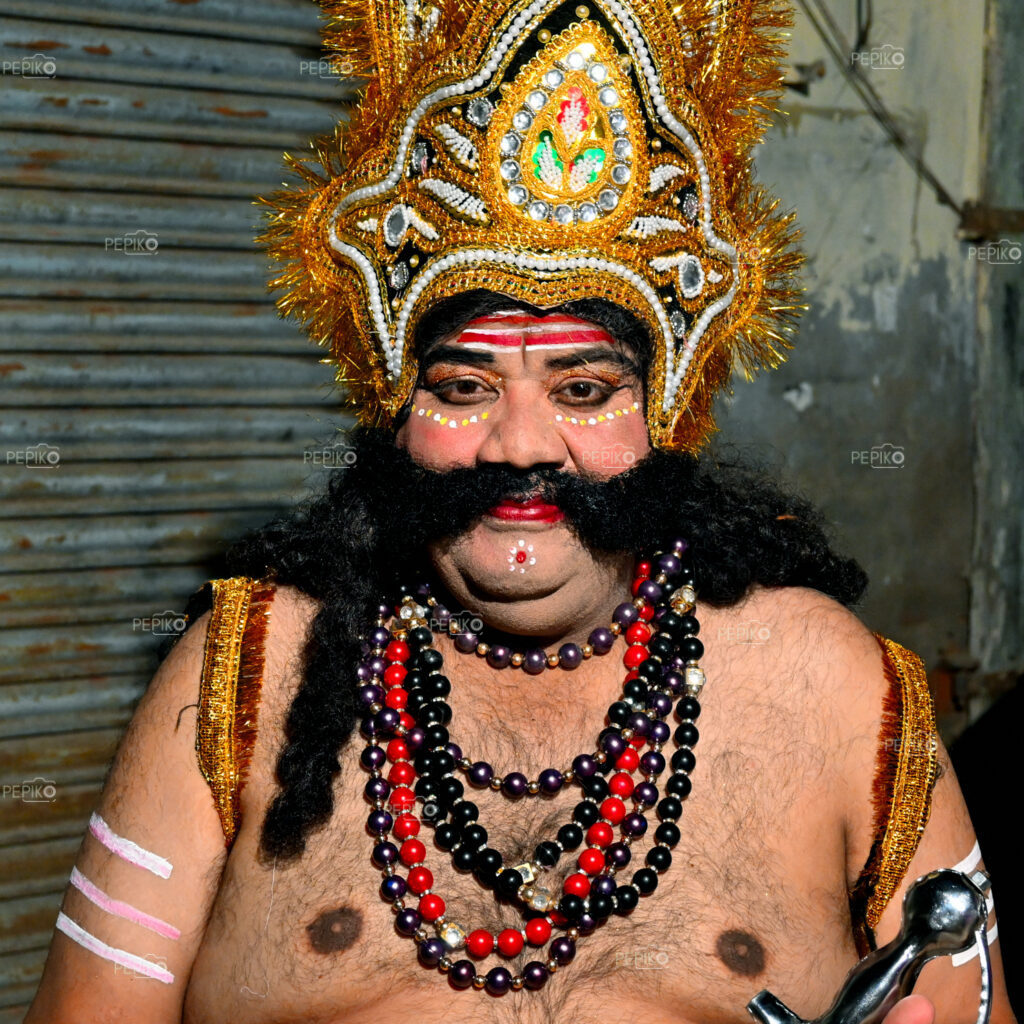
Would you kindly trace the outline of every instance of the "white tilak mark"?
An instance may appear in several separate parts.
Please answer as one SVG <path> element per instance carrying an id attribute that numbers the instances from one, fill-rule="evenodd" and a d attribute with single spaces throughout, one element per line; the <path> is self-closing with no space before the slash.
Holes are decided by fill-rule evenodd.
<path id="1" fill-rule="evenodd" d="M 514 324 L 506 326 L 475 326 L 467 325 L 463 330 L 468 334 L 494 336 L 537 335 L 555 335 L 567 333 L 571 331 L 581 335 L 599 335 L 606 336 L 604 329 L 581 324 L 569 324 L 561 323 L 547 324 Z"/>

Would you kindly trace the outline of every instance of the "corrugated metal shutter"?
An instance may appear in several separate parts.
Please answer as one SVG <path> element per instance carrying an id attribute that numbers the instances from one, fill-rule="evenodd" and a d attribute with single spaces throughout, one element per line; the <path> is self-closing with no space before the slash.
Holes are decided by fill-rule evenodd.
<path id="1" fill-rule="evenodd" d="M 281 151 L 303 149 L 309 136 L 330 128 L 346 91 L 318 62 L 317 9 L 310 0 L 1 0 L 0 61 L 4 61 L 0 156 L 0 602 L 0 783 L 10 787 L 39 778 L 55 784 L 55 799 L 34 802 L 8 788 L 0 802 L 0 1024 L 20 1020 L 36 986 L 66 878 L 117 740 L 156 664 L 154 631 L 132 621 L 181 608 L 227 540 L 291 503 L 317 475 L 306 454 L 331 428 L 330 371 L 294 327 L 278 320 L 265 288 L 267 263 L 251 242 L 259 215 L 251 199 L 282 181 Z M 154 251 L 128 255 L 111 241 L 140 231 L 155 237 Z M 56 448 L 57 465 L 28 467 L 29 450 L 41 444 Z"/>

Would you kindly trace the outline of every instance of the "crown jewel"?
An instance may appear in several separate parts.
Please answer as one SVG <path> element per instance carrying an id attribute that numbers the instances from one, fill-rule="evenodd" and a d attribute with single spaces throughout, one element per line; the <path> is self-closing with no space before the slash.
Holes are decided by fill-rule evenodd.
<path id="1" fill-rule="evenodd" d="M 645 411 L 652 444 L 696 451 L 714 428 L 710 403 L 737 360 L 747 373 L 783 360 L 797 293 L 791 278 L 799 262 L 791 221 L 752 184 L 749 149 L 761 136 L 779 84 L 777 27 L 787 23 L 788 10 L 771 0 L 593 1 L 585 7 L 561 0 L 479 4 L 326 0 L 328 44 L 369 80 L 349 126 L 314 146 L 324 175 L 293 159 L 306 184 L 275 196 L 267 242 L 285 268 L 273 284 L 286 290 L 278 305 L 306 320 L 316 342 L 328 347 L 352 403 L 363 421 L 389 423 L 411 396 L 417 371 L 412 342 L 417 323 L 436 301 L 469 288 L 488 288 L 542 306 L 598 295 L 628 308 L 646 324 L 653 344 Z"/>

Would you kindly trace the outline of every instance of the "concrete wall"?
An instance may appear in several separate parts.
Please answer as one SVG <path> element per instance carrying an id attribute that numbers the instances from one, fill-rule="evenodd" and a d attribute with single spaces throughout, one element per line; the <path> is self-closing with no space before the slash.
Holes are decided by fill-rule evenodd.
<path id="1" fill-rule="evenodd" d="M 972 567 L 971 644 L 996 687 L 1008 686 L 1024 665 L 1024 511 L 1024 344 L 1024 279 L 1020 256 L 1022 236 L 1008 232 L 1002 239 L 1018 245 L 1000 246 L 999 254 L 979 267 L 975 488 L 978 500 Z M 987 101 L 984 108 L 982 146 L 984 164 L 980 195 L 994 207 L 1024 209 L 1024 137 L 1021 112 L 1024 99 L 1024 28 L 1018 4 L 1003 1 L 991 4 L 987 26 Z M 992 687 L 981 687 L 970 697 L 979 712 L 987 703 Z"/>
<path id="2" fill-rule="evenodd" d="M 807 301 L 810 305 L 788 364 L 751 384 L 739 377 L 733 398 L 719 403 L 722 440 L 750 445 L 770 457 L 836 524 L 840 549 L 860 559 L 872 580 L 861 614 L 867 624 L 917 651 L 932 669 L 969 660 L 970 565 L 975 507 L 973 488 L 973 393 L 978 345 L 975 310 L 979 263 L 957 236 L 958 218 L 908 166 L 849 85 L 799 8 L 790 53 L 794 64 L 825 60 L 826 75 L 812 82 L 808 97 L 788 89 L 780 116 L 758 156 L 759 176 L 798 213 L 805 235 Z M 978 197 L 985 13 L 983 0 L 916 0 L 910 3 L 877 2 L 868 46 L 902 52 L 901 66 L 864 71 L 905 134 L 917 145 L 945 188 L 957 199 Z M 887 444 L 903 450 L 900 468 L 873 468 L 856 454 Z M 829 8 L 849 40 L 855 36 L 854 4 L 831 2 Z"/>

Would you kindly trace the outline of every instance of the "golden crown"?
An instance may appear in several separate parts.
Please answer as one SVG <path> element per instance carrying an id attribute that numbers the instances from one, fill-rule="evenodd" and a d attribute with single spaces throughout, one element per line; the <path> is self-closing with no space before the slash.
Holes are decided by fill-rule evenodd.
<path id="1" fill-rule="evenodd" d="M 438 299 L 481 287 L 540 305 L 600 296 L 627 308 L 645 322 L 655 346 L 647 380 L 646 416 L 652 445 L 696 451 L 715 429 L 710 404 L 737 362 L 747 374 L 783 361 L 797 310 L 794 275 L 800 261 L 792 218 L 753 183 L 750 151 L 762 136 L 781 93 L 781 28 L 789 24 L 789 8 L 776 0 L 587 0 L 489 0 L 321 0 L 329 21 L 324 39 L 339 68 L 368 80 L 349 123 L 313 143 L 312 159 L 286 158 L 305 181 L 266 200 L 272 209 L 264 242 L 285 267 L 270 285 L 284 290 L 278 307 L 303 319 L 314 341 L 330 350 L 338 378 L 361 422 L 389 425 L 411 396 L 418 375 L 412 341 L 418 322 Z"/>

